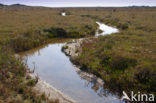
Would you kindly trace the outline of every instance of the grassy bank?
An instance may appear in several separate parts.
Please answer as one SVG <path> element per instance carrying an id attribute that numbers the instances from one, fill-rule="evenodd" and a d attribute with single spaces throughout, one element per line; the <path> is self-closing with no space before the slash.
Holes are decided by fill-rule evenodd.
<path id="1" fill-rule="evenodd" d="M 100 9 L 93 15 L 96 15 L 97 19 L 104 23 L 118 27 L 120 29 L 120 33 L 105 36 L 96 38 L 98 39 L 93 39 L 92 42 L 84 42 L 82 45 L 82 50 L 79 56 L 71 59 L 75 64 L 80 65 L 82 70 L 93 73 L 101 78 L 105 81 L 105 87 L 109 87 L 111 91 L 116 92 L 122 93 L 122 89 L 128 92 L 129 94 L 130 90 L 156 94 L 156 45 L 156 22 L 154 22 L 156 19 L 156 9 L 148 8 L 116 8 L 112 9 L 108 8 L 109 9 Z M 88 16 L 91 17 L 93 16 Z"/>
<path id="2" fill-rule="evenodd" d="M 51 103 L 56 103 L 59 101 L 52 100 L 48 100 L 48 99 L 44 94 L 40 94 L 36 91 L 32 90 L 32 88 L 35 84 L 37 81 L 37 79 L 26 78 L 26 70 L 25 65 L 22 64 L 20 60 L 19 60 L 14 57 L 14 53 L 8 48 L 0 46 L 0 81 L 0 102 L 3 103 L 44 103 L 42 102 Z"/>

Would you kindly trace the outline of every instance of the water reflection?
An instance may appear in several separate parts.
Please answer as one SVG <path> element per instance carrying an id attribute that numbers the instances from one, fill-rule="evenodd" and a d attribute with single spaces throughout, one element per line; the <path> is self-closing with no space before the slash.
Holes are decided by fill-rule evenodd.
<path id="1" fill-rule="evenodd" d="M 79 102 L 77 103 L 118 103 L 121 101 L 113 98 L 118 98 L 118 96 L 110 93 L 103 88 L 103 82 L 102 84 L 99 78 L 95 78 L 95 76 L 91 75 L 85 75 L 85 72 L 83 72 L 80 70 L 76 69 L 74 65 L 70 62 L 70 60 L 61 50 L 61 49 L 64 44 L 65 43 L 51 43 L 46 45 L 45 45 L 20 54 L 23 59 L 30 69 L 33 70 L 35 67 L 35 73 L 37 73 L 42 80 L 46 80 L 45 81 L 69 96 L 77 101 Z"/>
<path id="2" fill-rule="evenodd" d="M 68 95 L 79 103 L 118 103 L 122 102 L 117 98 L 119 98 L 117 94 L 116 96 L 115 93 L 106 88 L 105 89 L 104 83 L 102 80 L 93 75 L 91 75 L 80 70 L 73 65 L 70 60 L 61 50 L 62 47 L 67 40 L 61 39 L 55 39 L 57 40 L 52 40 L 52 42 L 50 42 L 44 45 L 26 52 L 20 53 L 19 54 L 23 59 L 23 60 L 32 71 L 35 67 L 35 73 L 39 75 L 40 79 L 41 79 L 52 85 L 57 89 Z M 104 31 L 100 34 L 99 34 L 95 36 L 109 34 L 114 33 L 119 31 L 116 29 L 97 22 L 97 24 L 100 26 L 98 27 Z"/>

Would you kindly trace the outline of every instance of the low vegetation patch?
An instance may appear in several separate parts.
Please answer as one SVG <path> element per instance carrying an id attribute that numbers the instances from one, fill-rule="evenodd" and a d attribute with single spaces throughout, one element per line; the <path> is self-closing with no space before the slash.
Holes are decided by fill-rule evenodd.
<path id="1" fill-rule="evenodd" d="M 113 35 L 102 37 L 97 38 L 99 39 L 95 39 L 91 42 L 84 42 L 82 45 L 82 51 L 78 57 L 76 57 L 72 58 L 73 63 L 80 66 L 82 70 L 92 73 L 103 79 L 105 82 L 105 87 L 109 87 L 113 92 L 117 92 L 121 93 L 122 90 L 126 90 L 127 92 L 131 90 L 135 91 L 150 92 L 155 93 L 156 91 L 156 80 L 155 82 L 156 76 L 155 74 L 156 72 L 154 54 L 146 52 L 148 53 L 143 52 L 141 48 L 136 50 L 136 44 L 132 43 L 133 42 L 134 38 L 129 39 L 130 41 L 125 41 L 124 37 L 121 36 L 121 34 L 115 34 Z M 141 45 L 140 43 L 137 43 L 137 45 Z M 131 41 L 132 39 L 132 42 L 128 43 Z M 137 53 L 139 52 L 140 54 Z"/>
<path id="2" fill-rule="evenodd" d="M 53 28 L 45 29 L 44 32 L 46 32 L 48 37 L 51 38 L 61 37 L 66 38 L 78 38 L 83 37 L 94 36 L 95 34 L 95 32 L 96 30 L 90 26 L 86 25 L 85 26 L 78 28 L 80 27 L 73 28 L 72 26 L 72 28 L 68 30 L 67 28 L 67 30 L 64 28 L 58 28 L 60 27 L 56 28 L 52 27 Z"/>

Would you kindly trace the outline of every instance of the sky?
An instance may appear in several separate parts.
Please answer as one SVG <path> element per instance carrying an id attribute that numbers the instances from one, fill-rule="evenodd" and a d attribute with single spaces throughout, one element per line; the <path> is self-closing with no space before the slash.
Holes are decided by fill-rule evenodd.
<path id="1" fill-rule="evenodd" d="M 115 7 L 126 6 L 144 6 L 142 5 L 147 6 L 156 6 L 156 0 L 0 0 L 0 3 L 5 4 L 18 4 L 16 3 L 23 4 L 33 6 L 39 6 L 54 7 L 79 7 L 83 6 L 87 7 L 92 6 L 96 7 L 97 6 L 106 7 L 111 6 Z"/>

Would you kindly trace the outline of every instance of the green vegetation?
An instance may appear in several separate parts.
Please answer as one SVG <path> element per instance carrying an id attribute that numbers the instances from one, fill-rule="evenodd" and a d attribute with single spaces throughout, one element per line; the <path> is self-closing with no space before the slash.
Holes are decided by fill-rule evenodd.
<path id="1" fill-rule="evenodd" d="M 45 43 L 48 39 L 48 37 L 44 34 L 40 33 L 42 32 L 34 31 L 30 31 L 32 32 L 28 32 L 21 34 L 19 34 L 14 37 L 10 39 L 8 45 L 16 51 L 14 52 L 19 52 L 34 48 L 35 47 L 40 46 L 40 45 Z"/>
<path id="2" fill-rule="evenodd" d="M 82 70 L 93 73 L 101 78 L 105 81 L 105 87 L 107 87 L 114 92 L 119 92 L 121 93 L 124 89 L 128 94 L 130 90 L 137 91 L 152 93 L 156 94 L 156 38 L 156 21 L 156 13 L 155 15 L 156 9 L 154 8 L 127 8 L 117 8 L 115 12 L 110 9 L 104 9 L 100 8 L 97 15 L 98 19 L 107 24 L 116 26 L 120 28 L 120 33 L 104 36 L 99 37 L 92 40 L 92 42 L 84 42 L 82 45 L 82 51 L 78 57 L 72 58 L 72 60 L 75 64 L 80 65 Z"/>
<path id="3" fill-rule="evenodd" d="M 27 85 L 32 86 L 34 86 L 36 84 L 36 80 L 34 79 L 30 79 L 27 83 Z"/>
<path id="4" fill-rule="evenodd" d="M 65 45 L 61 48 L 64 49 L 68 49 L 68 45 Z"/>
<path id="5" fill-rule="evenodd" d="M 63 8 L 50 8 L 34 7 L 30 7 L 19 5 L 13 5 L 15 6 L 6 7 L 2 7 L 0 10 L 0 44 L 3 44 L 8 45 L 16 51 L 14 52 L 19 52 L 34 48 L 46 42 L 48 39 L 57 37 L 68 38 L 75 38 L 86 37 L 94 35 L 97 27 L 97 25 L 94 20 L 93 20 L 89 18 L 83 18 L 79 16 L 74 14 L 75 10 L 70 9 L 66 8 L 66 10 Z M 64 17 L 59 14 L 61 12 L 65 10 L 66 12 L 70 12 L 70 15 Z"/>
<path id="6" fill-rule="evenodd" d="M 156 9 L 154 8 L 50 8 L 34 7 L 30 7 L 19 5 L 15 5 L 10 7 L 0 6 L 0 102 L 27 103 L 31 103 L 54 102 L 48 100 L 44 95 L 40 95 L 35 91 L 31 90 L 36 80 L 26 79 L 25 77 L 26 73 L 26 69 L 20 60 L 15 59 L 14 54 L 18 52 L 24 51 L 38 46 L 43 44 L 51 38 L 59 37 L 64 38 L 73 38 L 88 37 L 94 35 L 97 25 L 94 21 L 99 21 L 107 24 L 115 26 L 121 29 L 120 33 L 102 37 L 93 40 L 93 42 L 87 43 L 82 44 L 83 52 L 79 57 L 73 59 L 74 63 L 81 65 L 82 69 L 95 74 L 105 80 L 108 85 L 114 89 L 118 88 L 121 89 L 137 89 L 136 87 L 140 88 L 141 91 L 150 92 L 156 92 L 156 76 L 155 78 L 156 70 L 156 45 L 155 47 L 156 39 L 156 13 L 155 15 Z M 68 15 L 64 17 L 59 14 L 63 11 L 67 11 Z"/>
<path id="7" fill-rule="evenodd" d="M 21 62 L 20 60 L 16 59 L 15 58 L 12 53 L 10 49 L 5 47 L 0 46 L 0 102 L 3 103 L 44 103 L 42 102 L 51 103 L 57 103 L 57 101 L 50 101 L 46 98 L 41 98 L 45 95 L 44 94 L 40 95 L 37 93 L 37 91 L 32 90 L 32 86 L 34 85 L 36 80 L 28 79 L 25 76 L 26 71 L 25 67 Z"/>
<path id="8" fill-rule="evenodd" d="M 94 30 L 91 26 L 85 25 L 86 26 L 79 27 L 73 28 L 75 29 L 66 30 L 62 28 L 56 27 L 58 28 L 55 28 L 45 29 L 44 32 L 49 33 L 47 34 L 49 38 L 61 37 L 68 38 L 77 38 L 90 36 L 94 36 L 95 34 L 95 28 Z"/>

